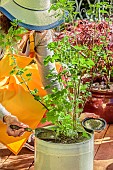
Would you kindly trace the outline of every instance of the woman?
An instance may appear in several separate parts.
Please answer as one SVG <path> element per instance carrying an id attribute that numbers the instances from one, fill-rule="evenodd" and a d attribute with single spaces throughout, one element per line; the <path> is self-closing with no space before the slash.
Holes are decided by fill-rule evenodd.
<path id="1" fill-rule="evenodd" d="M 5 107 L 2 106 L 2 104 L 0 104 L 0 120 L 7 125 L 6 130 L 8 135 L 11 136 L 18 137 L 16 136 L 21 136 L 24 132 L 25 131 L 24 128 L 27 127 L 28 127 L 28 126 L 19 121 L 17 117 L 12 115 L 11 114 L 11 113 L 6 110 Z M 6 33 L 6 34 L 8 33 L 8 29 L 9 29 L 11 25 L 10 20 L 6 17 L 0 12 L 0 24 L 1 28 L 0 33 Z M 10 127 L 11 124 L 13 124 L 17 125 L 21 127 L 21 129 L 17 130 L 12 130 Z M 0 58 L 1 60 L 4 55 L 3 49 L 1 47 L 0 50 Z"/>
<path id="2" fill-rule="evenodd" d="M 19 25 L 24 27 L 29 30 L 35 30 L 32 35 L 33 39 L 30 42 L 28 34 L 24 36 L 24 41 L 21 41 L 18 47 L 20 47 L 19 54 L 22 54 L 21 60 L 23 65 L 29 69 L 29 72 L 32 72 L 32 78 L 33 76 L 32 82 L 29 82 L 30 88 L 32 90 L 38 87 L 39 91 L 39 95 L 43 96 L 43 95 L 47 94 L 43 88 L 50 83 L 53 79 L 47 79 L 46 76 L 49 72 L 49 70 L 55 68 L 55 74 L 57 74 L 55 63 L 50 63 L 45 67 L 43 63 L 44 58 L 49 55 L 52 56 L 53 52 L 49 50 L 47 46 L 52 40 L 52 32 L 50 29 L 59 25 L 64 21 L 60 17 L 56 17 L 56 11 L 48 12 L 50 5 L 50 1 L 48 0 L 45 3 L 45 0 L 36 0 L 34 1 L 30 0 L 25 2 L 19 1 L 17 2 L 10 0 L 6 2 L 2 1 L 0 5 L 0 10 L 5 16 L 11 20 L 15 19 L 23 20 L 23 22 L 20 22 Z M 6 53 L 2 48 L 1 53 L 1 57 L 2 59 L 0 63 L 0 68 L 4 68 L 4 70 L 1 69 L 0 77 L 1 79 L 0 83 L 1 85 L 0 89 L 0 93 L 5 96 L 0 99 L 3 106 L 11 113 L 15 116 L 19 118 L 19 120 L 25 124 L 28 124 L 32 128 L 36 128 L 43 116 L 46 110 L 44 110 L 42 105 L 36 101 L 34 101 L 33 97 L 29 94 L 25 86 L 19 84 L 20 80 L 18 76 L 14 76 L 10 75 L 10 68 L 7 64 L 9 60 L 8 56 L 4 55 Z M 30 57 L 26 58 L 25 55 L 30 56 L 30 45 L 34 43 L 34 47 L 36 53 L 35 58 L 37 62 L 38 67 L 33 64 L 29 66 L 28 65 L 31 61 Z M 28 138 L 29 134 L 23 134 L 26 138 L 21 145 L 23 145 Z M 55 82 L 53 86 L 54 87 L 60 88 L 58 82 Z M 9 148 L 9 143 L 5 143 L 8 148 L 12 151 L 12 144 Z M 21 148 L 18 148 L 18 151 L 13 150 L 13 152 L 17 154 Z M 47 89 L 47 93 L 51 93 L 51 89 Z M 3 137 L 0 142 L 4 143 Z M 10 142 L 14 143 L 15 139 Z M 21 57 L 15 56 L 19 59 Z M 22 18 L 18 18 L 18 16 L 21 17 Z M 25 41 L 28 43 L 23 43 Z M 6 83 L 4 83 L 4 79 Z M 27 60 L 27 65 L 26 63 Z M 8 99 L 9 96 L 9 101 Z M 6 99 L 4 100 L 1 99 Z"/>

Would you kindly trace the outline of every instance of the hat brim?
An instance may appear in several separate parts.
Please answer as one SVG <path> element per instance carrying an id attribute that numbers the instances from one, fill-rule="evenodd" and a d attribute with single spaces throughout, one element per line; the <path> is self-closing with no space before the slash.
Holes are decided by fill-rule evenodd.
<path id="1" fill-rule="evenodd" d="M 15 19 L 20 20 L 19 25 L 29 30 L 34 30 L 38 31 L 51 29 L 56 27 L 63 23 L 64 21 L 63 17 L 61 17 L 61 11 L 55 11 L 51 10 L 49 13 L 48 10 L 42 11 L 35 11 L 26 9 L 19 6 L 12 1 L 7 1 L 5 2 L 0 4 L 0 11 L 8 18 L 12 21 Z M 59 16 L 58 14 L 59 12 Z"/>

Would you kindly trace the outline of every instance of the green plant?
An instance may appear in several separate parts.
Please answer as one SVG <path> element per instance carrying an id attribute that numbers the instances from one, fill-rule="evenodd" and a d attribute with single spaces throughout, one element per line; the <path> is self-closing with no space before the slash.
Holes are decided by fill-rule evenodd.
<path id="1" fill-rule="evenodd" d="M 47 57 L 44 62 L 45 65 L 51 62 L 57 61 L 60 62 L 62 69 L 57 75 L 53 73 L 52 69 L 47 77 L 49 78 L 54 77 L 54 81 L 45 88 L 51 88 L 52 84 L 56 81 L 58 81 L 60 85 L 60 89 L 52 89 L 52 93 L 47 95 L 42 98 L 38 95 L 38 89 L 30 90 L 26 82 L 33 76 L 29 73 L 26 79 L 23 79 L 23 74 L 26 70 L 23 68 L 19 68 L 16 61 L 14 55 L 11 56 L 13 61 L 12 64 L 13 68 L 11 74 L 15 74 L 21 77 L 22 81 L 21 83 L 24 83 L 28 89 L 31 95 L 33 95 L 35 100 L 39 101 L 44 107 L 48 110 L 46 118 L 43 119 L 43 121 L 49 121 L 57 127 L 55 130 L 56 132 L 56 139 L 58 142 L 69 143 L 74 142 L 78 142 L 88 138 L 89 136 L 85 129 L 81 126 L 80 116 L 83 111 L 84 106 L 88 98 L 91 94 L 89 90 L 90 88 L 90 82 L 84 81 L 83 82 L 83 78 L 86 74 L 90 75 L 91 70 L 95 65 L 92 55 L 89 55 L 89 46 L 86 44 L 80 43 L 77 40 L 77 33 L 76 29 L 70 29 L 76 27 L 77 23 L 73 20 L 76 13 L 73 7 L 74 1 L 60 0 L 50 8 L 55 10 L 60 7 L 64 13 L 64 17 L 66 17 L 65 22 L 61 27 L 63 29 L 64 37 L 60 40 L 52 42 L 48 46 L 50 50 L 54 51 L 54 55 L 52 57 L 48 56 Z M 6 35 L 10 36 L 14 35 L 11 41 L 15 43 L 19 39 L 15 39 L 16 35 L 18 38 L 17 29 L 10 29 L 13 30 Z M 72 30 L 71 34 L 67 34 L 67 28 Z M 11 47 L 10 48 L 13 53 L 12 47 L 13 43 L 10 44 L 6 44 Z M 69 11 L 68 17 L 65 15 L 65 11 Z M 7 41 L 9 39 L 6 37 Z"/>
<path id="2" fill-rule="evenodd" d="M 110 19 L 100 21 L 100 17 L 98 21 L 97 18 L 97 13 L 95 13 L 95 18 L 97 20 L 90 21 L 83 20 L 74 22 L 75 13 L 73 9 L 73 1 L 59 0 L 53 7 L 54 9 L 61 8 L 65 11 L 66 9 L 70 12 L 66 19 L 66 23 L 61 27 L 63 30 L 58 36 L 56 41 L 48 45 L 50 49 L 54 51 L 54 55 L 52 57 L 48 56 L 44 62 L 46 66 L 47 63 L 56 61 L 60 62 L 63 70 L 56 75 L 54 75 L 51 70 L 47 78 L 54 77 L 54 81 L 59 81 L 61 89 L 53 89 L 52 94 L 47 95 L 43 98 L 44 102 L 48 109 L 46 120 L 50 121 L 57 126 L 57 136 L 61 136 L 67 137 L 67 143 L 69 138 L 79 138 L 79 134 L 86 135 L 85 131 L 81 125 L 80 116 L 83 111 L 84 106 L 90 95 L 90 89 L 93 82 L 97 73 L 101 75 L 102 77 L 106 78 L 106 86 L 109 87 L 109 84 L 112 67 L 112 51 L 110 45 L 111 27 L 112 23 L 111 23 Z M 106 9 L 100 10 L 100 14 L 109 14 L 106 10 L 110 6 L 106 3 L 102 3 L 98 4 L 94 4 L 96 5 L 92 6 L 99 9 L 103 7 Z M 84 78 L 86 75 L 92 79 L 91 81 L 84 81 Z"/>
<path id="3" fill-rule="evenodd" d="M 80 120 L 80 116 L 83 110 L 85 104 L 87 100 L 90 95 L 90 93 L 88 89 L 90 88 L 90 83 L 88 82 L 83 82 L 82 78 L 86 73 L 89 74 L 91 69 L 94 65 L 93 59 L 84 54 L 87 53 L 88 49 L 89 48 L 85 45 L 76 43 L 75 45 L 74 42 L 76 38 L 76 31 L 73 30 L 72 34 L 70 35 L 66 35 L 65 23 L 64 22 L 64 27 L 62 26 L 65 35 L 61 40 L 55 41 L 49 44 L 49 46 L 48 46 L 50 50 L 54 51 L 54 55 L 52 57 L 48 56 L 47 57 L 44 62 L 45 66 L 46 65 L 50 62 L 52 62 L 56 61 L 60 62 L 62 69 L 62 71 L 57 74 L 57 75 L 52 72 L 55 70 L 51 70 L 49 75 L 46 77 L 49 78 L 54 77 L 54 79 L 48 87 L 45 88 L 51 88 L 52 84 L 56 81 L 58 81 L 60 85 L 60 89 L 52 89 L 52 93 L 45 96 L 42 100 L 48 109 L 47 116 L 42 120 L 45 121 L 49 121 L 57 127 L 56 131 L 58 139 L 60 136 L 64 142 L 70 142 L 70 139 L 78 140 L 78 141 L 83 137 L 88 137 L 87 133 L 82 126 Z M 65 15 L 65 10 L 69 10 L 69 14 L 70 15 L 66 16 L 66 26 L 68 21 L 70 23 L 74 26 L 77 24 L 74 21 L 75 11 L 74 13 L 73 5 L 74 1 L 59 0 L 52 8 L 53 9 L 61 8 L 63 9 Z"/>

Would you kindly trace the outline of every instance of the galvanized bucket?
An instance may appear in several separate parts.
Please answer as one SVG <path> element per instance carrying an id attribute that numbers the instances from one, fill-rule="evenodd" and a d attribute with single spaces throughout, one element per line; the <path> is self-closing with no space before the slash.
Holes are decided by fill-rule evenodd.
<path id="1" fill-rule="evenodd" d="M 84 142 L 72 144 L 63 144 L 48 142 L 45 141 L 37 138 L 36 136 L 35 140 L 35 155 L 34 166 L 34 170 L 93 170 L 94 146 L 94 139 L 93 134 L 91 138 L 91 139 Z"/>

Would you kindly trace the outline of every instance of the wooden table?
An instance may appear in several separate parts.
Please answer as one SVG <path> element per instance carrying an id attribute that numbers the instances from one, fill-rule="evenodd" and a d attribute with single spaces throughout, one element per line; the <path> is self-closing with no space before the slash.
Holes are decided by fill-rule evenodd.
<path id="1" fill-rule="evenodd" d="M 105 130 L 104 130 L 100 133 L 95 133 L 95 142 L 94 159 L 94 170 L 113 170 L 113 125 L 108 125 Z M 23 147 L 23 148 L 20 153 L 16 156 L 4 146 L 1 143 L 0 145 L 0 170 L 34 170 L 34 164 L 33 166 L 34 160 L 34 154 L 33 152 L 28 150 L 28 149 Z"/>
<path id="2" fill-rule="evenodd" d="M 113 170 L 113 125 L 108 125 L 105 130 L 100 133 L 96 133 L 95 136 L 95 149 L 94 164 L 94 170 Z"/>

